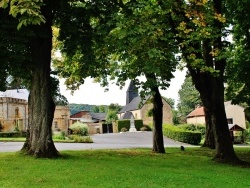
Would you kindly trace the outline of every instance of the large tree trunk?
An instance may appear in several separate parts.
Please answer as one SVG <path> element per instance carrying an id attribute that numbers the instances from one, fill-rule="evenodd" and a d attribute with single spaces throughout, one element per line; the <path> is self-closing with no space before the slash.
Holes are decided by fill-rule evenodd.
<path id="1" fill-rule="evenodd" d="M 205 116 L 206 128 L 205 136 L 205 140 L 202 146 L 205 147 L 212 148 L 210 149 L 215 149 L 215 143 L 213 131 L 212 124 L 212 120 L 211 116 L 212 117 L 211 113 L 208 109 L 204 107 Z"/>
<path id="2" fill-rule="evenodd" d="M 153 151 L 159 153 L 165 153 L 164 143 L 162 126 L 163 120 L 162 122 L 163 114 L 163 107 L 162 98 L 159 91 L 158 87 L 154 87 L 152 90 L 153 94 L 153 98 L 152 96 L 153 102 L 152 100 L 153 104 Z"/>
<path id="3" fill-rule="evenodd" d="M 28 154 L 37 157 L 53 158 L 58 156 L 59 154 L 54 145 L 52 138 L 52 128 L 51 130 L 54 115 L 55 105 L 52 99 L 51 91 L 50 74 L 51 55 L 52 43 L 52 35 L 51 20 L 47 18 L 46 23 L 39 26 L 33 27 L 34 34 L 31 44 L 32 56 L 34 63 L 32 70 L 32 80 L 28 105 L 29 105 L 29 120 L 27 138 L 22 150 Z"/>

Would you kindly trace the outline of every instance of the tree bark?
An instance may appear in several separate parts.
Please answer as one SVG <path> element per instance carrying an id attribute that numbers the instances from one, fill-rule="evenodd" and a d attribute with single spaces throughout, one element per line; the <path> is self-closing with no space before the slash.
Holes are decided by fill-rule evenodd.
<path id="1" fill-rule="evenodd" d="M 213 131 L 212 126 L 211 112 L 209 111 L 210 110 L 204 107 L 205 116 L 206 128 L 205 136 L 205 140 L 202 146 L 203 147 L 207 147 L 211 149 L 215 149 L 215 143 Z"/>
<path id="2" fill-rule="evenodd" d="M 164 143 L 162 126 L 163 120 L 162 122 L 163 114 L 163 105 L 162 100 L 158 87 L 154 87 L 152 88 L 153 96 L 152 95 L 153 103 L 153 141 L 153 152 L 161 153 L 165 153 Z"/>
<path id="3" fill-rule="evenodd" d="M 52 138 L 52 128 L 51 130 L 54 115 L 55 105 L 52 99 L 51 91 L 50 74 L 51 57 L 52 41 L 52 19 L 47 16 L 46 23 L 39 26 L 34 26 L 32 27 L 34 35 L 31 38 L 31 48 L 33 61 L 34 65 L 32 68 L 32 80 L 28 104 L 29 108 L 29 120 L 26 141 L 22 149 L 26 154 L 32 155 L 36 157 L 53 158 L 57 157 L 59 154 L 54 145 Z"/>

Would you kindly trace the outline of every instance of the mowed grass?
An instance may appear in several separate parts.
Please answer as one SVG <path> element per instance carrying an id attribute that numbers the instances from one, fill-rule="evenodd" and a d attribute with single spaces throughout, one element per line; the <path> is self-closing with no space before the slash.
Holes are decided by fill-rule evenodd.
<path id="1" fill-rule="evenodd" d="M 61 152 L 62 157 L 55 159 L 39 159 L 17 153 L 0 153 L 0 187 L 3 188 L 60 188 L 81 188 L 85 187 L 96 188 L 135 188 L 139 187 L 148 188 L 155 188 L 164 187 L 171 188 L 176 187 L 180 188 L 184 187 L 193 188 L 197 187 L 208 188 L 239 188 L 250 187 L 250 169 L 241 167 L 218 163 L 212 160 L 213 152 L 212 150 L 201 148 L 187 148 L 184 152 L 177 148 L 166 148 L 166 154 L 160 154 L 152 153 L 150 149 L 133 149 L 111 150 L 96 150 L 74 151 L 67 151 Z M 237 155 L 250 163 L 250 148 L 236 148 Z"/>

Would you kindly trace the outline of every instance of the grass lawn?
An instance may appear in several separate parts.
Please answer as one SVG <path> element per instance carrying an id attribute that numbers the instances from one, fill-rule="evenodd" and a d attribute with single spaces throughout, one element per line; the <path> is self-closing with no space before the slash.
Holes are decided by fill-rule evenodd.
<path id="1" fill-rule="evenodd" d="M 75 151 L 67 151 L 61 152 L 62 157 L 57 159 L 38 159 L 23 155 L 19 153 L 0 153 L 0 187 L 3 188 L 60 188 L 81 188 L 85 187 L 96 188 L 126 188 L 135 188 L 139 187 L 146 188 L 159 188 L 163 187 L 171 188 L 176 187 L 201 188 L 239 188 L 250 187 L 250 169 L 237 166 L 233 166 L 217 163 L 211 160 L 214 151 L 202 148 L 187 148 L 184 152 L 177 148 L 166 148 L 167 154 L 158 154 L 152 153 L 150 149 L 95 150 Z M 250 148 L 236 148 L 237 155 L 250 163 Z"/>

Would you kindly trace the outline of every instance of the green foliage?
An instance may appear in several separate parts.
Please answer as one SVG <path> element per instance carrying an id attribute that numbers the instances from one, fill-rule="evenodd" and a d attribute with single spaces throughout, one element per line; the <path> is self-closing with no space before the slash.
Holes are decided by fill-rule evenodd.
<path id="1" fill-rule="evenodd" d="M 107 105 L 101 105 L 97 106 L 99 105 L 82 104 L 77 104 L 73 103 L 68 105 L 70 109 L 70 113 L 71 115 L 77 113 L 81 111 L 88 111 L 98 113 L 102 111 L 103 111 L 103 108 L 104 110 L 105 108 L 104 113 L 108 107 Z M 102 109 L 101 111 L 100 108 L 102 108 Z"/>
<path id="2" fill-rule="evenodd" d="M 180 124 L 178 125 L 177 126 L 177 127 L 184 130 L 191 131 L 200 132 L 203 138 L 205 135 L 206 128 L 205 125 L 200 124 L 196 125 L 192 124 Z"/>
<path id="3" fill-rule="evenodd" d="M 126 120 L 118 120 L 117 123 L 118 128 L 118 132 L 120 132 L 122 128 L 126 128 L 128 131 L 130 128 L 130 120 L 128 119 L 124 119 Z M 143 120 L 137 119 L 133 120 L 135 121 L 135 127 L 137 131 L 141 129 L 142 126 L 143 128 Z"/>
<path id="4" fill-rule="evenodd" d="M 24 133 L 15 131 L 16 132 L 0 132 L 0 137 L 7 138 L 12 138 L 13 136 L 13 138 L 25 136 L 25 134 Z"/>
<path id="5" fill-rule="evenodd" d="M 43 0 L 32 0 L 34 1 L 28 0 L 3 0 L 1 1 L 0 2 L 0 8 L 7 8 L 9 5 L 9 14 L 13 16 L 14 17 L 19 19 L 19 23 L 17 27 L 19 29 L 23 26 L 32 25 L 30 24 L 36 25 L 40 25 L 41 23 L 45 23 L 45 17 L 42 15 L 41 10 L 41 6 L 43 6 L 44 5 Z"/>
<path id="6" fill-rule="evenodd" d="M 181 129 L 176 126 L 170 125 L 163 125 L 163 134 L 168 137 L 175 140 L 182 142 L 196 145 L 200 144 L 201 140 L 201 134 L 200 132 L 186 131 Z"/>
<path id="7" fill-rule="evenodd" d="M 53 139 L 64 140 L 66 139 L 66 133 L 63 131 L 59 132 L 61 133 L 55 134 L 53 135 Z"/>
<path id="8" fill-rule="evenodd" d="M 106 121 L 108 124 L 112 124 L 112 122 L 116 122 L 117 119 L 118 121 L 117 112 L 117 111 L 112 110 L 108 110 L 108 112 L 106 116 Z"/>
<path id="9" fill-rule="evenodd" d="M 83 136 L 87 136 L 88 134 L 88 126 L 85 124 L 78 122 L 77 122 L 73 124 L 68 128 L 71 129 L 73 132 L 73 134 Z"/>
<path id="10" fill-rule="evenodd" d="M 87 136 L 74 135 L 70 135 L 69 138 L 70 139 L 75 141 L 73 142 L 80 143 L 93 143 L 93 141 L 91 137 Z"/>
<path id="11" fill-rule="evenodd" d="M 197 105 L 201 105 L 202 102 L 201 101 L 199 93 L 194 86 L 192 82 L 192 78 L 189 76 L 187 77 L 186 77 L 183 84 L 182 84 L 181 88 L 178 92 L 179 96 L 179 102 L 177 106 L 178 110 L 179 116 L 186 117 L 190 112 L 194 110 Z"/>
<path id="12" fill-rule="evenodd" d="M 165 101 L 169 104 L 172 109 L 176 108 L 175 107 L 175 100 L 172 98 L 163 97 Z"/>

